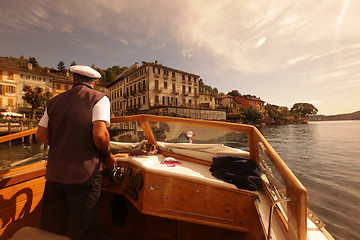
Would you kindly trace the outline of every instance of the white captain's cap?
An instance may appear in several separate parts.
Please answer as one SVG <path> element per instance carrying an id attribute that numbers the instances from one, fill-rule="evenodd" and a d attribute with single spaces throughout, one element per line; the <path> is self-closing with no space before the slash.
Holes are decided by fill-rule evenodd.
<path id="1" fill-rule="evenodd" d="M 71 66 L 70 69 L 71 72 L 85 76 L 89 78 L 101 78 L 101 74 L 95 70 L 88 66 L 78 65 L 74 65 L 76 66 Z"/>

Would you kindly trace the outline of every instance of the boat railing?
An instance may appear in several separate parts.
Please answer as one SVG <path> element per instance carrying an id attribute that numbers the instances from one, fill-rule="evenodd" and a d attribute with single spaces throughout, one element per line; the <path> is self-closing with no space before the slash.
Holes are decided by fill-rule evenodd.
<path id="1" fill-rule="evenodd" d="M 132 116 L 116 117 L 111 119 L 112 123 L 117 123 L 131 121 L 137 121 L 140 125 L 146 137 L 150 143 L 157 146 L 157 142 L 150 127 L 150 122 L 170 123 L 187 125 L 194 127 L 210 128 L 245 133 L 248 135 L 250 159 L 258 164 L 261 158 L 259 151 L 259 146 L 264 152 L 282 179 L 286 189 L 286 194 L 285 199 L 292 199 L 286 203 L 286 211 L 281 211 L 279 207 L 276 205 L 274 215 L 278 217 L 282 223 L 283 231 L 285 232 L 287 239 L 292 239 L 305 240 L 307 231 L 307 193 L 304 187 L 259 131 L 256 127 L 249 125 L 215 121 L 211 121 L 194 119 L 178 118 L 162 116 L 148 115 L 136 115 Z M 269 192 L 268 197 L 269 197 L 270 205 L 279 200 L 280 199 L 274 199 Z"/>
<path id="2" fill-rule="evenodd" d="M 33 129 L 28 130 L 16 133 L 10 134 L 3 136 L 0 137 L 0 143 L 2 143 L 14 140 L 20 138 L 30 136 L 36 134 L 37 130 L 37 128 L 33 128 Z"/>

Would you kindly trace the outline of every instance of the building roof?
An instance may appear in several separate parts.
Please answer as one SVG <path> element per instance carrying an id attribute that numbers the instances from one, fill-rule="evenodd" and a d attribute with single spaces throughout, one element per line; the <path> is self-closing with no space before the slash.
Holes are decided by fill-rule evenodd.
<path id="1" fill-rule="evenodd" d="M 242 98 L 246 99 L 250 101 L 252 101 L 265 102 L 259 98 L 255 97 L 256 96 L 243 95 L 241 96 L 236 96 L 234 100 L 235 100 L 236 102 L 237 98 Z"/>
<path id="2" fill-rule="evenodd" d="M 218 95 L 220 96 L 216 97 L 221 99 L 228 98 L 234 98 L 234 97 L 230 95 L 226 95 L 222 96 Z"/>
<path id="3" fill-rule="evenodd" d="M 55 82 L 61 82 L 71 84 L 72 82 L 72 77 L 68 77 L 60 74 L 57 74 L 51 73 L 45 70 L 40 68 L 32 67 L 31 65 L 30 69 L 28 65 L 25 61 L 26 66 L 22 66 L 18 60 L 4 57 L 0 57 L 0 69 L 17 72 L 24 73 L 33 74 L 31 75 L 45 76 L 49 78 L 53 78 Z"/>
<path id="4" fill-rule="evenodd" d="M 156 63 L 158 62 L 144 62 L 143 60 L 141 67 L 140 65 L 139 67 L 137 62 L 117 76 L 117 79 L 109 84 L 106 88 L 108 88 L 110 87 L 121 80 L 127 77 L 133 73 L 140 70 L 145 67 L 148 66 L 160 67 L 167 70 L 174 72 L 178 72 L 178 73 L 190 75 L 194 77 L 198 78 L 201 76 L 194 74 L 190 73 L 172 68 Z"/>

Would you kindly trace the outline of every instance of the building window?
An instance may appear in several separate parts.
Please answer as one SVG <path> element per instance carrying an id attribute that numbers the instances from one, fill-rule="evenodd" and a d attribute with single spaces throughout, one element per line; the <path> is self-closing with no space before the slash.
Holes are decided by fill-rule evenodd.
<path id="1" fill-rule="evenodd" d="M 23 78 L 24 78 L 24 74 L 20 74 L 20 77 Z"/>
<path id="2" fill-rule="evenodd" d="M 187 88 L 189 89 L 189 93 L 191 93 L 191 89 L 192 90 L 190 86 Z"/>
<path id="3" fill-rule="evenodd" d="M 4 88 L 5 86 L 4 85 L 0 85 L 0 95 L 3 95 L 5 93 Z"/>
<path id="4" fill-rule="evenodd" d="M 185 80 L 185 75 L 182 75 L 182 80 Z"/>
<path id="5" fill-rule="evenodd" d="M 155 96 L 155 104 L 158 104 L 159 102 L 159 96 Z"/>
<path id="6" fill-rule="evenodd" d="M 9 78 L 8 76 L 9 79 L 14 80 L 16 78 L 14 76 L 15 74 L 11 72 L 9 74 Z"/>
<path id="7" fill-rule="evenodd" d="M 176 78 L 175 77 L 175 72 L 172 72 L 172 77 Z"/>
<path id="8" fill-rule="evenodd" d="M 163 95 L 162 100 L 163 105 L 166 105 L 165 100 L 165 95 L 164 97 Z"/>
<path id="9" fill-rule="evenodd" d="M 61 85 L 60 84 L 56 84 L 56 89 L 59 90 L 61 89 Z"/>
<path id="10" fill-rule="evenodd" d="M 68 90 L 69 89 L 69 85 L 65 85 L 65 90 Z"/>
<path id="11" fill-rule="evenodd" d="M 145 96 L 143 96 L 143 104 L 145 104 Z"/>
<path id="12" fill-rule="evenodd" d="M 189 75 L 188 80 L 191 81 L 191 76 L 190 77 Z"/>
<path id="13" fill-rule="evenodd" d="M 15 87 L 11 86 L 6 86 L 6 92 L 9 93 L 15 93 Z"/>
<path id="14" fill-rule="evenodd" d="M 176 86 L 174 82 L 172 85 L 172 91 L 175 92 L 176 90 Z"/>
<path id="15" fill-rule="evenodd" d="M 8 99 L 8 105 L 12 107 L 14 106 L 14 100 L 12 99 Z"/>
<path id="16" fill-rule="evenodd" d="M 155 67 L 153 67 L 153 73 L 155 73 Z"/>
<path id="17" fill-rule="evenodd" d="M 167 82 L 164 82 L 164 89 L 167 89 Z"/>
<path id="18" fill-rule="evenodd" d="M 185 85 L 183 85 L 182 88 L 182 92 L 185 93 Z"/>

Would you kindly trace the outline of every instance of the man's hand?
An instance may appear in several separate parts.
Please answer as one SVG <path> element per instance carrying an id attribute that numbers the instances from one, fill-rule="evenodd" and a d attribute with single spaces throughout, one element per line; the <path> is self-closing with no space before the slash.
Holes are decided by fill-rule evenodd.
<path id="1" fill-rule="evenodd" d="M 108 159 L 104 159 L 103 161 L 104 167 L 111 170 L 115 168 L 117 164 L 117 160 L 115 156 L 114 155 L 110 153 L 110 155 Z"/>

